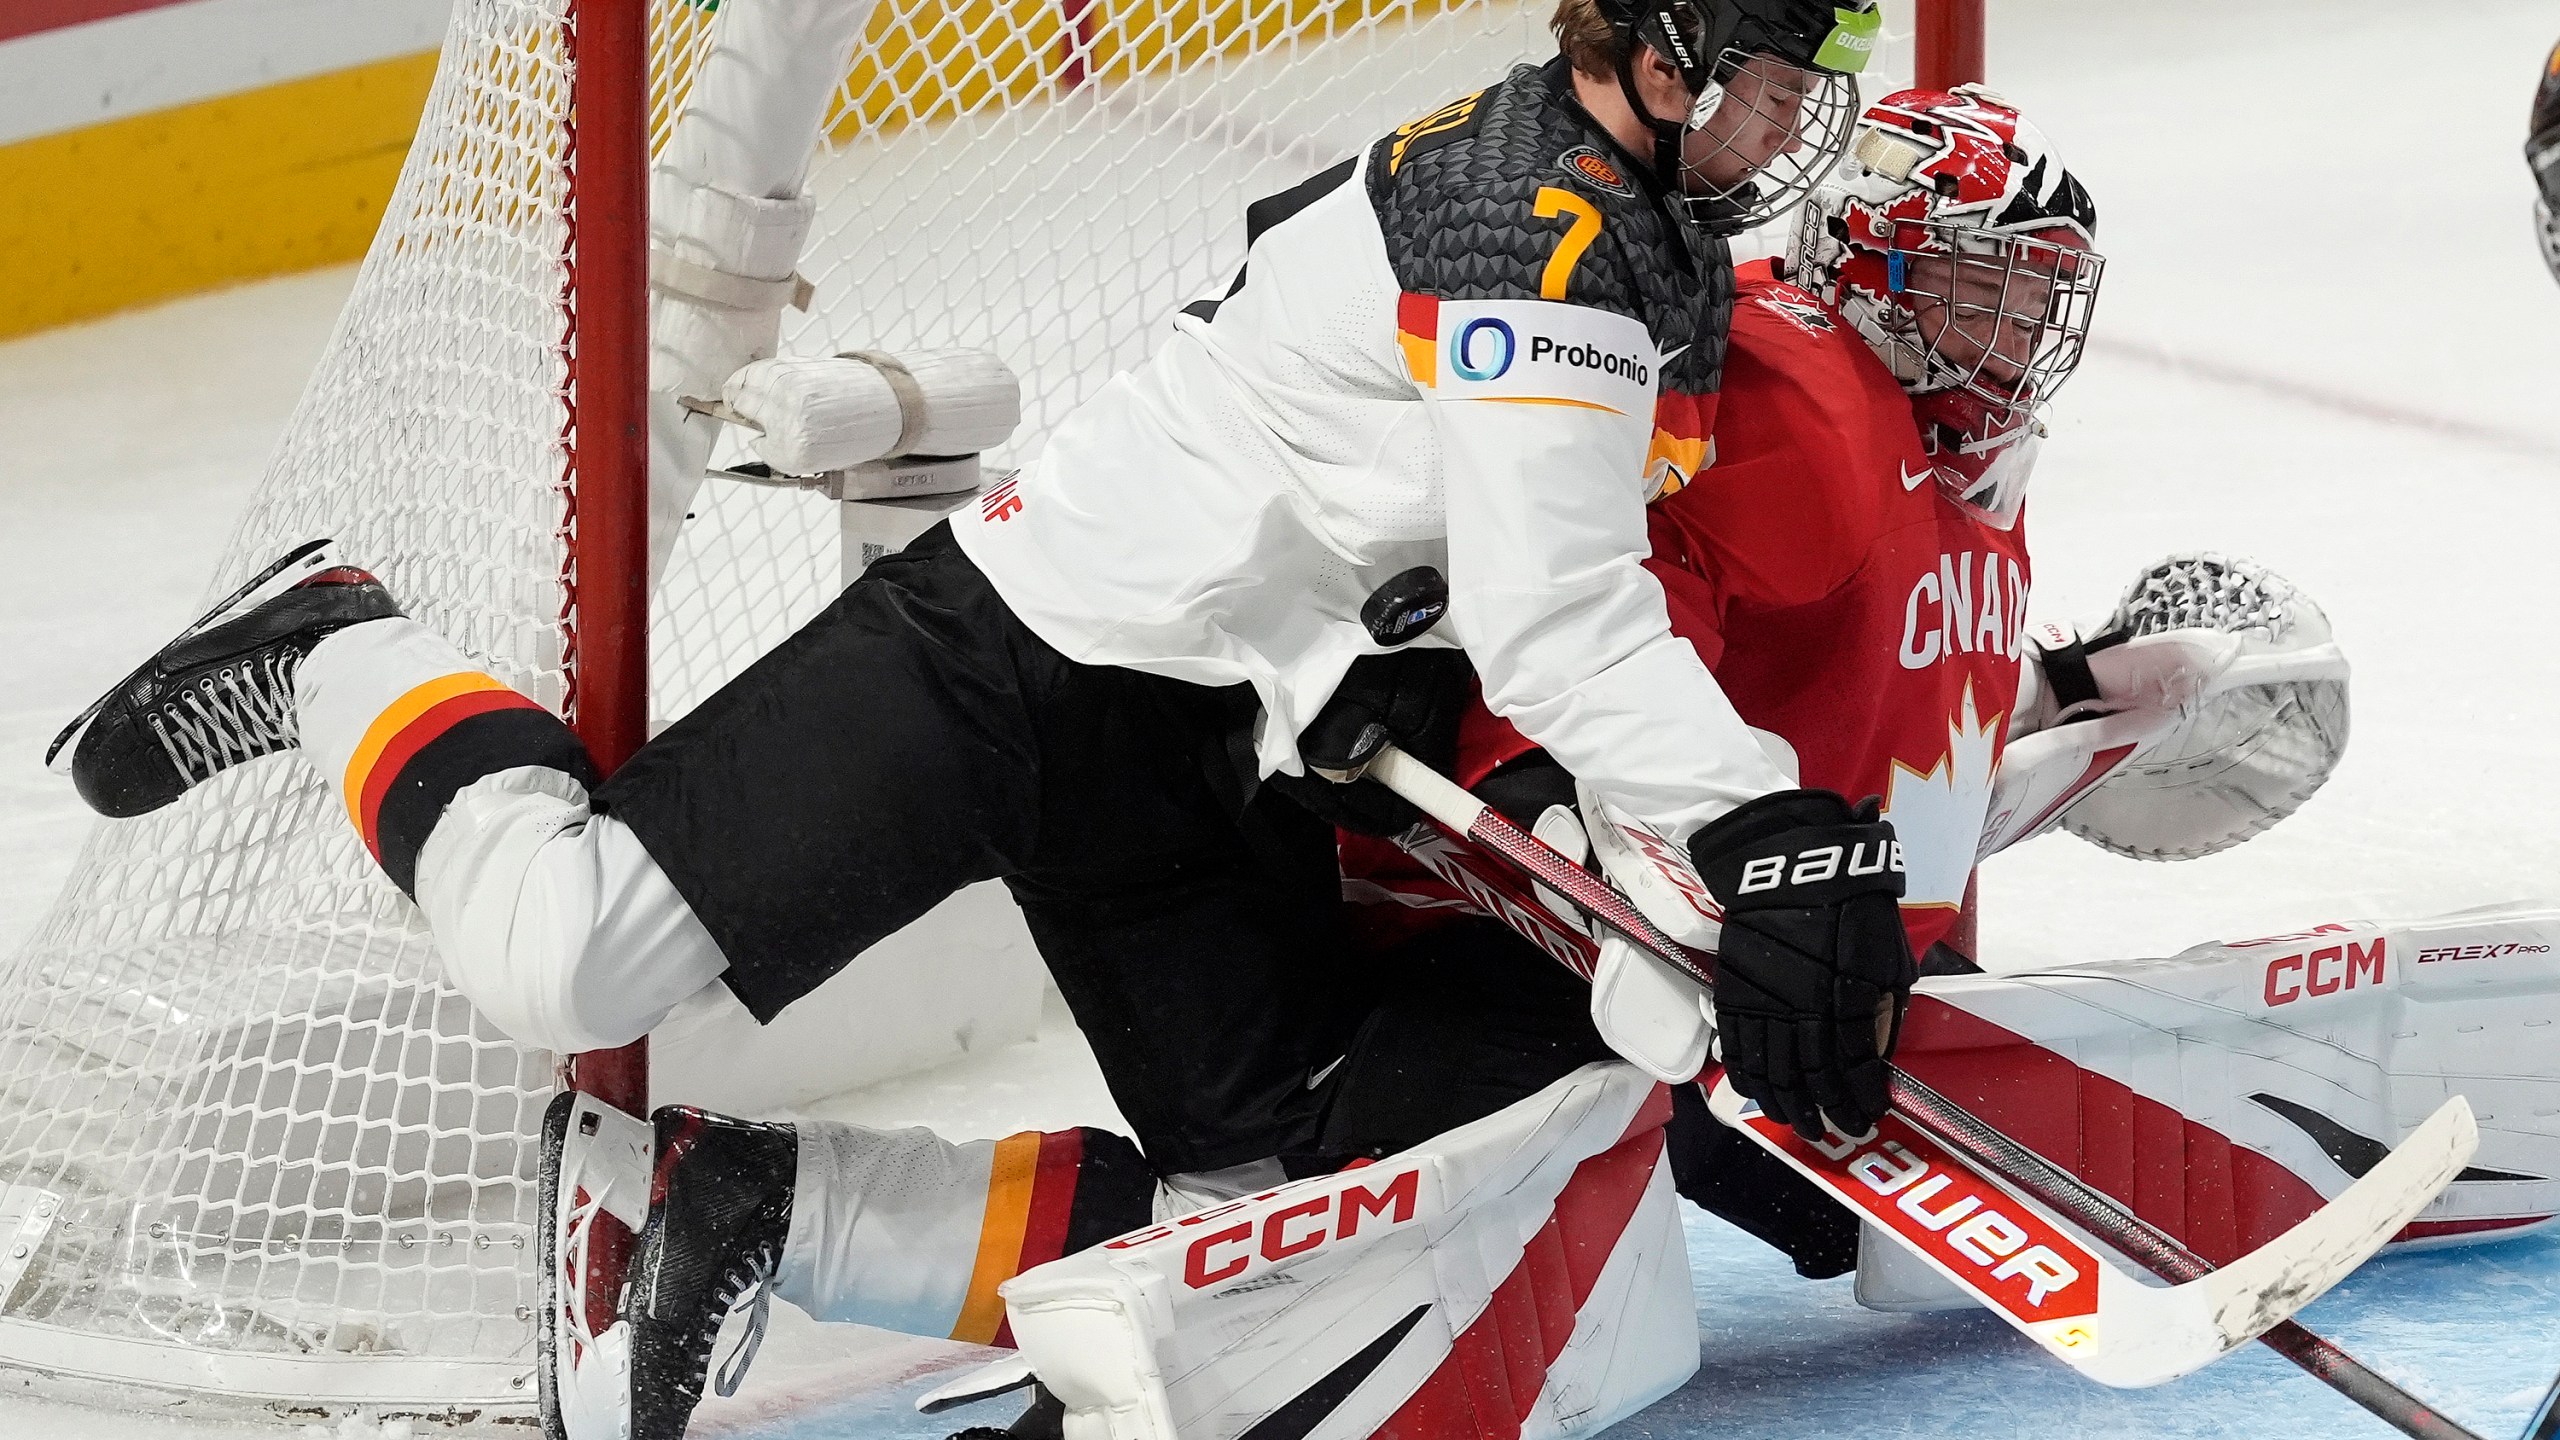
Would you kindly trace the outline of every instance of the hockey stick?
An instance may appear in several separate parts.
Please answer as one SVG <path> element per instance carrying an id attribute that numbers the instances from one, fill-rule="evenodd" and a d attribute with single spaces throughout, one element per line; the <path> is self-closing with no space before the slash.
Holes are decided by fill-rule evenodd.
<path id="1" fill-rule="evenodd" d="M 2560 1435 L 2560 1379 L 2556 1379 L 2545 1394 L 2522 1434 L 2521 1440 L 2553 1440 Z"/>
<path id="2" fill-rule="evenodd" d="M 2036 1156 L 1897 1069 L 1889 1085 L 1896 1114 L 1869 1140 L 1806 1145 L 1719 1084 L 1715 1108 L 1842 1202 L 1851 1205 L 2065 1363 L 2107 1384 L 2160 1384 L 2258 1337 L 2405 1434 L 2424 1440 L 2479 1440 L 2288 1318 L 2385 1242 L 2457 1174 L 2477 1141 L 2466 1104 L 2452 1100 L 2385 1161 L 2395 1174 L 2368 1190 L 2384 1166 L 2267 1246 L 2219 1271 L 2085 1183 Z M 1390 746 L 1365 772 L 1416 806 L 1453 837 L 1501 856 L 1586 915 L 1624 935 L 1711 991 L 1713 979 L 1701 956 L 1670 940 L 1602 879 L 1541 843 L 1447 779 Z M 1597 954 L 1577 953 L 1562 927 L 1528 925 L 1544 908 L 1478 866 L 1460 849 L 1430 843 L 1406 847 L 1453 884 L 1587 978 Z M 2141 1285 L 2054 1227 L 2004 1214 L 1985 1172 L 2074 1222 L 2172 1284 L 2166 1291 Z"/>

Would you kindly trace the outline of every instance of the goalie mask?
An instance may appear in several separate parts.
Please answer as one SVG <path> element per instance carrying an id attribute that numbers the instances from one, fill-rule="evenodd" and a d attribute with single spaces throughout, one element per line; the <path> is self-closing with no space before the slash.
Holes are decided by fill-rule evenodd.
<path id="1" fill-rule="evenodd" d="M 1617 78 L 1631 108 L 1655 133 L 1654 169 L 1665 194 L 1682 198 L 1691 218 L 1713 233 L 1731 235 L 1763 223 L 1797 204 L 1834 169 L 1845 149 L 1859 100 L 1856 78 L 1872 56 L 1882 26 L 1875 0 L 1598 0 L 1597 7 L 1618 39 Z M 1686 122 L 1655 117 L 1640 97 L 1633 70 L 1638 45 L 1651 49 L 1676 68 L 1695 100 Z"/>
<path id="2" fill-rule="evenodd" d="M 2560 280 L 2560 46 L 2555 46 L 2546 65 L 2531 112 L 2525 155 L 2539 185 L 2539 195 L 2535 204 L 2536 231 L 2541 253 L 2555 280 Z"/>
<path id="3" fill-rule="evenodd" d="M 1843 164 L 1814 194 L 1798 221 L 1794 278 L 1838 307 L 1909 392 L 1940 485 L 1960 503 L 2002 530 L 2014 525 L 2042 432 L 2040 411 L 2080 362 L 2105 263 L 2093 248 L 2096 220 L 2093 202 L 2041 133 L 2007 102 L 1978 85 L 1947 92 L 1904 91 L 1881 100 L 1862 116 Z"/>

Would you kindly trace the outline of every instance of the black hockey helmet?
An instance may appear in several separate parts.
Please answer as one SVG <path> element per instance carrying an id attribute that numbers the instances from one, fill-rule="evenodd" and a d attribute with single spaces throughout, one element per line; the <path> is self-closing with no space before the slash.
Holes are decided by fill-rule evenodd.
<path id="1" fill-rule="evenodd" d="M 1857 77 L 1873 54 L 1882 26 L 1875 0 L 1596 0 L 1597 8 L 1619 37 L 1617 76 L 1630 105 L 1655 133 L 1655 171 L 1668 194 L 1689 196 L 1692 217 L 1721 234 L 1748 229 L 1795 205 L 1832 170 L 1845 148 L 1858 107 Z M 1686 123 L 1656 118 L 1640 99 L 1632 74 L 1636 46 L 1651 48 L 1677 69 L 1696 100 Z M 1729 173 L 1711 176 L 1700 166 L 1689 167 L 1701 186 L 1682 185 L 1683 143 L 1689 130 L 1727 130 L 1725 147 L 1707 160 Z M 1773 155 L 1750 154 L 1732 135 L 1758 119 L 1794 136 L 1795 148 Z"/>
<path id="2" fill-rule="evenodd" d="M 2537 179 L 2540 193 L 2536 203 L 2537 233 L 2543 258 L 2555 279 L 2560 279 L 2560 46 L 2555 46 L 2547 62 L 2537 90 L 2529 122 L 2525 156 Z"/>

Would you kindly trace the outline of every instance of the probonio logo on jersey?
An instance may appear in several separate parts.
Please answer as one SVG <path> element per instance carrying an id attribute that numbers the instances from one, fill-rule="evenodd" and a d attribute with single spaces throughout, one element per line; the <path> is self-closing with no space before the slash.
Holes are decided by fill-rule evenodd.
<path id="1" fill-rule="evenodd" d="M 1516 336 L 1510 325 L 1497 318 L 1479 317 L 1466 322 L 1452 338 L 1450 348 L 1451 369 L 1461 380 L 1483 382 L 1498 379 L 1510 369 L 1518 349 Z"/>
<path id="2" fill-rule="evenodd" d="M 1483 401 L 1577 406 L 1636 416 L 1652 415 L 1661 358 L 1645 328 L 1633 317 L 1547 300 L 1450 300 L 1406 293 L 1398 298 L 1399 344 L 1415 384 L 1444 401 Z"/>

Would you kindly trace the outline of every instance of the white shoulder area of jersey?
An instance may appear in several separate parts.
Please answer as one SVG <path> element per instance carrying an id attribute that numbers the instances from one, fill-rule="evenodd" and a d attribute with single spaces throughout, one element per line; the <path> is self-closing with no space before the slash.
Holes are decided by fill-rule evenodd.
<path id="1" fill-rule="evenodd" d="M 1409 376 L 1430 397 L 1447 402 L 1490 402 L 1577 407 L 1643 418 L 1652 414 L 1663 357 L 1643 324 L 1631 316 L 1552 300 L 1500 299 L 1455 300 L 1407 293 L 1398 304 L 1399 341 Z"/>

